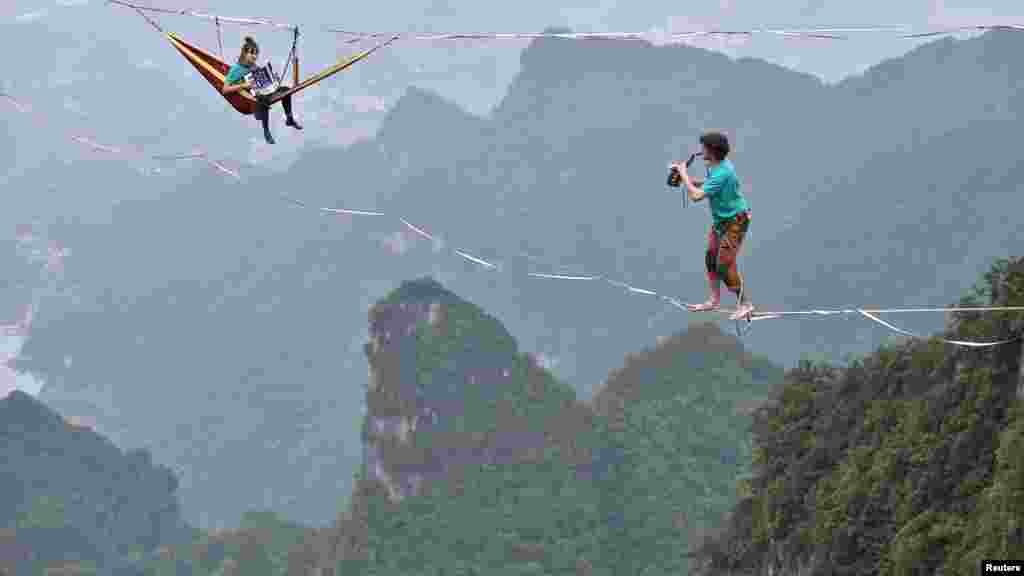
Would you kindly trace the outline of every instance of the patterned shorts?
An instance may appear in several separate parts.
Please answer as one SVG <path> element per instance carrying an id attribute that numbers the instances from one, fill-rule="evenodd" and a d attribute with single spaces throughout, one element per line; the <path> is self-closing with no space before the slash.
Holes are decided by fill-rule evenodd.
<path id="1" fill-rule="evenodd" d="M 723 279 L 730 288 L 738 288 L 740 280 L 736 266 L 736 261 L 744 239 L 750 224 L 750 211 L 743 212 L 728 220 L 719 223 L 711 228 L 709 235 L 706 256 L 706 266 L 709 275 Z"/>

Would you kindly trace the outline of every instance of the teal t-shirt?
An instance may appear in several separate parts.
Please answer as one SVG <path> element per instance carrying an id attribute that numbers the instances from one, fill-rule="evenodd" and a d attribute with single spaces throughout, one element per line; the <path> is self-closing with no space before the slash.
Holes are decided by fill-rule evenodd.
<path id="1" fill-rule="evenodd" d="M 708 199 L 714 224 L 717 225 L 749 209 L 748 203 L 740 190 L 740 183 L 731 160 L 725 159 L 716 166 L 707 170 L 707 177 L 702 188 Z"/>
<path id="2" fill-rule="evenodd" d="M 237 63 L 231 66 L 225 78 L 225 84 L 230 85 L 241 83 L 246 75 L 251 71 L 250 67 Z"/>

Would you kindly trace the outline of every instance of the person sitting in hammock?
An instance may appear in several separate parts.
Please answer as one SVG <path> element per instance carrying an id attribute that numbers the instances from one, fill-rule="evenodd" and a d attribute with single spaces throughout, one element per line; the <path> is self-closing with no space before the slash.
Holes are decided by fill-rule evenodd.
<path id="1" fill-rule="evenodd" d="M 255 67 L 259 53 L 259 48 L 253 38 L 246 36 L 237 63 L 231 66 L 226 76 L 222 93 L 226 95 L 252 88 L 251 84 L 244 77 Z M 269 95 L 256 98 L 255 117 L 261 121 L 266 141 L 270 144 L 275 143 L 269 128 L 269 110 L 270 106 L 267 100 Z M 286 117 L 286 125 L 290 126 L 297 130 L 303 129 L 296 121 L 292 113 L 291 94 L 281 99 L 282 104 Z M 287 91 L 289 87 L 281 86 L 277 89 L 278 93 Z"/>

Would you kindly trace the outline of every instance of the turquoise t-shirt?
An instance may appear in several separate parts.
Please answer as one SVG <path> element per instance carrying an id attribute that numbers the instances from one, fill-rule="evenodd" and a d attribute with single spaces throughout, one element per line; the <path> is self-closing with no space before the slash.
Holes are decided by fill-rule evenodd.
<path id="1" fill-rule="evenodd" d="M 731 160 L 725 159 L 716 166 L 707 170 L 707 177 L 702 187 L 703 191 L 708 198 L 714 224 L 717 225 L 749 209 L 748 203 L 740 191 L 740 183 Z"/>
<path id="2" fill-rule="evenodd" d="M 237 63 L 231 66 L 225 78 L 225 85 L 231 85 L 241 83 L 246 75 L 251 71 L 250 67 Z"/>

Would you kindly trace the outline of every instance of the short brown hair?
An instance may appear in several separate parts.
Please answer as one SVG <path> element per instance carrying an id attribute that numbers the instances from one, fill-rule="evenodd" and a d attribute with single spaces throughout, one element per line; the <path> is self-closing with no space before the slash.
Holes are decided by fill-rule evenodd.
<path id="1" fill-rule="evenodd" d="M 728 155 L 730 151 L 730 147 L 727 136 L 719 132 L 705 132 L 699 139 L 700 143 L 715 155 L 715 159 L 719 161 L 724 160 Z"/>

